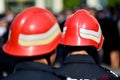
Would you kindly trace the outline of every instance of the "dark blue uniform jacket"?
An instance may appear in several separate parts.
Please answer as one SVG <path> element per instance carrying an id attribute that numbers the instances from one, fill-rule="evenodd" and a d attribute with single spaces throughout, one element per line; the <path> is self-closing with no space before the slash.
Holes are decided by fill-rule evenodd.
<path id="1" fill-rule="evenodd" d="M 23 63 L 19 63 L 16 67 L 16 71 L 12 74 L 7 77 L 2 79 L 3 80 L 60 80 L 60 79 L 56 77 L 53 73 L 53 69 L 49 66 L 41 63 L 33 62 L 21 62 Z"/>
<path id="2" fill-rule="evenodd" d="M 116 78 L 118 77 L 114 75 L 101 67 L 95 63 L 91 56 L 87 55 L 81 55 L 77 54 L 79 55 L 69 55 L 65 60 L 61 67 L 58 69 L 56 69 L 56 74 L 64 78 L 67 78 L 65 79 L 63 80 L 119 80 Z"/>

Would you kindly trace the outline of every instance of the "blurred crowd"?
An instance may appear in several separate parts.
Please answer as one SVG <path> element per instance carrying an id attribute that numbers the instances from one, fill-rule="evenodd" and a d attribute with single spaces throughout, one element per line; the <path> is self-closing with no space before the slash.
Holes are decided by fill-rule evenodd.
<path id="1" fill-rule="evenodd" d="M 97 54 L 92 54 L 91 55 L 95 60 L 97 64 L 105 64 L 111 66 L 111 68 L 117 69 L 120 68 L 120 5 L 118 5 L 114 7 L 107 7 L 102 10 L 98 10 L 91 8 L 85 8 L 90 11 L 92 15 L 94 15 L 98 20 L 104 36 L 104 41 L 103 46 L 101 52 L 94 52 Z M 14 57 L 4 54 L 3 49 L 2 51 L 2 46 L 6 41 L 9 37 L 8 32 L 9 34 L 9 27 L 16 14 L 12 13 L 11 11 L 7 11 L 5 14 L 1 15 L 0 16 L 0 75 L 2 76 L 6 76 L 13 72 L 14 67 L 18 60 Z M 67 9 L 60 13 L 56 14 L 55 15 L 58 20 L 58 21 L 60 25 L 61 31 L 63 31 L 63 26 L 66 19 L 67 18 L 71 15 L 78 9 L 80 9 L 81 8 L 76 8 L 74 9 Z M 64 50 L 64 46 L 60 45 L 57 48 L 57 50 L 58 56 L 56 60 L 55 67 L 59 67 L 61 63 L 67 55 L 67 50 Z M 98 54 L 96 53 L 100 53 Z M 62 53 L 64 54 L 61 54 Z"/>

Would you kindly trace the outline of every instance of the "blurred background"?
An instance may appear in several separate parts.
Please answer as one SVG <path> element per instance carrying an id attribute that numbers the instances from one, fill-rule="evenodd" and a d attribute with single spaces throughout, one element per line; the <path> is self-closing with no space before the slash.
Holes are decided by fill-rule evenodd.
<path id="1" fill-rule="evenodd" d="M 0 0 L 0 77 L 4 77 L 8 75 L 13 71 L 14 67 L 17 62 L 17 59 L 11 56 L 5 55 L 2 49 L 3 44 L 5 43 L 8 37 L 9 29 L 9 27 L 12 21 L 17 14 L 24 9 L 29 7 L 34 6 L 39 7 L 46 8 L 53 12 L 53 13 L 56 17 L 57 18 L 60 25 L 61 31 L 63 28 L 63 26 L 66 19 L 69 15 L 73 14 L 76 10 L 81 9 L 87 9 L 92 15 L 96 17 L 96 18 L 99 22 L 104 36 L 105 38 L 103 46 L 101 50 L 97 52 L 99 54 L 92 54 L 92 57 L 95 59 L 96 63 L 106 67 L 113 71 L 117 74 L 120 75 L 120 0 Z M 60 64 L 64 59 L 66 55 L 65 53 L 66 53 L 63 48 L 63 46 L 59 45 L 57 49 L 58 56 L 59 56 L 56 61 L 58 67 Z"/>
<path id="2" fill-rule="evenodd" d="M 89 0 L 73 0 L 75 1 L 71 0 L 0 0 L 0 6 L 1 4 L 0 10 L 0 14 L 2 14 L 6 12 L 7 10 L 11 10 L 13 13 L 17 13 L 22 10 L 28 7 L 33 6 L 41 7 L 49 9 L 55 13 L 58 13 L 64 10 L 69 8 L 70 9 L 84 7 L 94 8 L 98 10 L 102 10 L 106 7 L 109 6 L 113 7 L 119 5 L 120 1 L 120 0 L 113 0 L 115 1 L 111 0 L 91 0 L 93 1 Z"/>

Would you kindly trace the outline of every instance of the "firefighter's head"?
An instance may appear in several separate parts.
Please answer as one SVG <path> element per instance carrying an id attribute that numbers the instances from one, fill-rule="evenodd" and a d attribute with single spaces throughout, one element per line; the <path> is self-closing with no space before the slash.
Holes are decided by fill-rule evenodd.
<path id="1" fill-rule="evenodd" d="M 82 9 L 77 11 L 67 19 L 64 25 L 62 38 L 61 43 L 62 44 L 68 46 L 92 46 L 98 49 L 100 49 L 102 46 L 104 38 L 102 34 L 102 32 L 99 24 L 95 17 L 90 14 L 87 10 Z"/>
<path id="2" fill-rule="evenodd" d="M 24 10 L 17 15 L 16 16 L 13 21 L 11 25 L 10 26 L 9 36 L 8 40 L 3 46 L 3 50 L 10 55 L 20 57 L 28 57 L 41 56 L 49 54 L 54 51 L 54 50 L 59 43 L 59 42 L 61 38 L 61 32 L 57 21 L 53 14 L 49 11 L 48 10 L 36 7 L 31 7 Z"/>

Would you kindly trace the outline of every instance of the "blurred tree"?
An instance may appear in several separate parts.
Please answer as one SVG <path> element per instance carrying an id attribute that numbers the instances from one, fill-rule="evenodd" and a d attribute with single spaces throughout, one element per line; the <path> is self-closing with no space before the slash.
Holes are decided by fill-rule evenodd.
<path id="1" fill-rule="evenodd" d="M 81 0 L 63 0 L 64 8 L 65 9 L 78 7 L 80 6 Z"/>
<path id="2" fill-rule="evenodd" d="M 120 0 L 107 0 L 108 4 L 106 5 L 111 6 L 115 6 L 116 4 L 120 4 Z"/>

